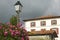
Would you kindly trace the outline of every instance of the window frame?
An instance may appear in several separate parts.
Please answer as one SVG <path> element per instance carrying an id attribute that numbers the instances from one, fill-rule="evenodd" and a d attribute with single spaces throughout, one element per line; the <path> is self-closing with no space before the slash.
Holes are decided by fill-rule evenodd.
<path id="1" fill-rule="evenodd" d="M 36 23 L 35 22 L 31 22 L 30 25 L 31 27 L 35 27 L 36 25 Z M 33 23 L 35 24 L 32 24 Z"/>
<path id="2" fill-rule="evenodd" d="M 57 20 L 51 20 L 51 25 L 57 25 Z M 53 21 L 54 21 L 54 22 L 53 23 Z"/>
<path id="3" fill-rule="evenodd" d="M 42 26 L 46 26 L 46 21 L 41 21 L 40 24 Z"/>

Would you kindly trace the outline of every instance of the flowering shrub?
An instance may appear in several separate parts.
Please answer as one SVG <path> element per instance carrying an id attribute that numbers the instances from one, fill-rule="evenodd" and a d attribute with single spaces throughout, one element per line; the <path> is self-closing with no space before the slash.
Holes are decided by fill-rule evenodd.
<path id="1" fill-rule="evenodd" d="M 9 23 L 5 24 L 0 23 L 0 40 L 29 40 L 27 31 L 22 27 L 21 26 L 19 23 L 16 25 L 12 25 L 12 24 L 8 22 Z"/>

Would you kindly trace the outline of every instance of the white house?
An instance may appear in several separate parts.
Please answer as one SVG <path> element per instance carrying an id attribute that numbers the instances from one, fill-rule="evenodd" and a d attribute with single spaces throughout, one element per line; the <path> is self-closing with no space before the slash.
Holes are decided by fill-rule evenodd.
<path id="1" fill-rule="evenodd" d="M 60 16 L 44 16 L 40 17 L 31 19 L 23 20 L 25 22 L 25 26 L 26 30 L 30 32 L 33 31 L 39 31 L 39 32 L 43 29 L 47 31 L 46 33 L 45 34 L 48 32 L 47 30 L 49 30 L 49 32 L 52 30 L 54 30 L 56 33 L 58 37 L 53 38 L 56 40 L 60 40 Z M 44 34 L 44 33 L 45 32 L 41 33 Z"/>

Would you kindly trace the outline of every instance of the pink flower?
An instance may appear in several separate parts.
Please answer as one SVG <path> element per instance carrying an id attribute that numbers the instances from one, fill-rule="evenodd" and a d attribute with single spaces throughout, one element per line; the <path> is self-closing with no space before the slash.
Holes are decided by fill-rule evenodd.
<path id="1" fill-rule="evenodd" d="M 8 32 L 6 30 L 4 33 L 4 36 L 7 36 L 8 34 Z"/>
<path id="2" fill-rule="evenodd" d="M 21 40 L 24 40 L 24 37 L 22 37 Z"/>
<path id="3" fill-rule="evenodd" d="M 9 29 L 10 32 L 12 32 L 12 29 Z"/>
<path id="4" fill-rule="evenodd" d="M 2 26 L 0 26 L 0 29 L 2 29 Z"/>
<path id="5" fill-rule="evenodd" d="M 14 32 L 18 35 L 20 35 L 20 32 L 18 31 Z"/>
<path id="6" fill-rule="evenodd" d="M 20 36 L 20 31 L 16 30 L 15 33 L 16 35 Z"/>
<path id="7" fill-rule="evenodd" d="M 15 36 L 15 32 L 14 34 L 12 31 L 11 36 Z"/>
<path id="8" fill-rule="evenodd" d="M 26 40 L 29 40 L 29 38 L 30 37 L 26 36 Z"/>
<path id="9" fill-rule="evenodd" d="M 19 22 L 17 25 L 17 27 L 21 27 L 23 25 Z"/>
<path id="10" fill-rule="evenodd" d="M 16 35 L 14 30 L 11 31 L 11 36 L 15 36 Z"/>
<path id="11" fill-rule="evenodd" d="M 10 24 L 10 28 L 13 28 L 12 24 L 11 26 Z"/>

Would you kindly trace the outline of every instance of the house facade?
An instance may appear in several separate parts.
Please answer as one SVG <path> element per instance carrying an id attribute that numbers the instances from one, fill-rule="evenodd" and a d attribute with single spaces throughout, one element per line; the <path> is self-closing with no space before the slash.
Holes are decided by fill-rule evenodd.
<path id="1" fill-rule="evenodd" d="M 31 19 L 23 20 L 25 24 L 25 29 L 29 32 L 31 32 L 37 34 L 45 34 L 43 35 L 47 34 L 51 34 L 55 31 L 57 35 L 58 36 L 53 39 L 58 40 L 60 39 L 60 16 L 43 16 L 41 17 Z"/>

